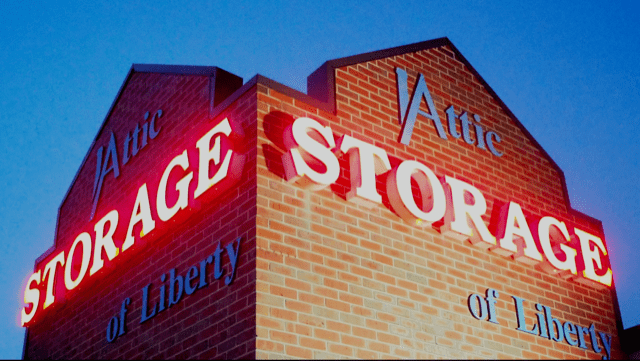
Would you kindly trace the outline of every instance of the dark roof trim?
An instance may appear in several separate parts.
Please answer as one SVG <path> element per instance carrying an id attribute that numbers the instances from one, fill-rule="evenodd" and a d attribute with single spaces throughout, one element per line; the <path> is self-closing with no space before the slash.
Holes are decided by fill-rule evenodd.
<path id="1" fill-rule="evenodd" d="M 214 75 L 219 68 L 214 66 L 201 66 L 179 65 L 146 64 L 132 64 L 132 71 L 138 73 L 157 73 L 161 74 L 184 75 L 193 75 L 210 76 Z"/>

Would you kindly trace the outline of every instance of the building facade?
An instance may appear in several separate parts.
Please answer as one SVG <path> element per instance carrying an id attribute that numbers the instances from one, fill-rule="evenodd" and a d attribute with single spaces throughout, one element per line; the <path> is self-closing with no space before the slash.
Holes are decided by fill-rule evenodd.
<path id="1" fill-rule="evenodd" d="M 571 208 L 563 173 L 450 41 L 444 38 L 326 62 L 308 78 L 308 95 L 258 75 L 247 82 L 217 67 L 133 65 L 60 207 L 54 245 L 38 259 L 26 289 L 22 319 L 26 329 L 24 358 L 389 358 L 624 358 L 619 335 L 620 320 L 602 223 Z"/>

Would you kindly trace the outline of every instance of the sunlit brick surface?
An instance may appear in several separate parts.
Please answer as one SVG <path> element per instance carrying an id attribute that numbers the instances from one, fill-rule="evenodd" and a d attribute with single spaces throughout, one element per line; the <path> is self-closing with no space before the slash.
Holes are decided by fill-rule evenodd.
<path id="1" fill-rule="evenodd" d="M 439 176 L 449 175 L 474 185 L 485 195 L 489 208 L 484 221 L 488 223 L 496 202 L 515 201 L 521 205 L 527 217 L 539 218 L 548 214 L 602 236 L 600 226 L 567 210 L 561 177 L 549 162 L 448 47 L 444 47 L 338 68 L 336 72 L 337 116 L 316 109 L 272 89 L 258 87 L 257 307 L 257 357 L 376 358 L 601 358 L 605 353 L 596 354 L 587 341 L 587 350 L 519 331 L 511 294 L 525 299 L 525 313 L 529 329 L 536 319 L 534 306 L 537 302 L 552 308 L 554 318 L 585 326 L 596 324 L 596 329 L 614 335 L 612 357 L 624 357 L 619 348 L 612 297 L 609 289 L 599 289 L 554 277 L 529 266 L 441 235 L 437 230 L 409 224 L 391 211 L 383 185 L 385 174 L 376 178 L 385 204 L 368 209 L 344 200 L 350 187 L 348 159 L 341 158 L 341 177 L 336 184 L 322 191 L 310 191 L 282 179 L 279 156 L 284 151 L 277 138 L 292 119 L 307 116 L 331 126 L 336 139 L 344 133 L 386 149 L 393 165 L 408 159 L 422 161 Z M 407 71 L 411 91 L 418 73 L 423 73 L 442 121 L 446 125 L 444 109 L 453 104 L 458 115 L 462 110 L 481 116 L 483 128 L 500 134 L 503 140 L 496 148 L 505 154 L 500 158 L 458 139 L 440 140 L 432 121 L 418 115 L 410 145 L 400 145 L 395 72 L 397 66 Z M 473 319 L 466 303 L 471 293 L 483 294 L 487 288 L 497 289 L 500 295 L 497 305 L 499 325 Z M 421 110 L 428 111 L 423 100 Z"/>

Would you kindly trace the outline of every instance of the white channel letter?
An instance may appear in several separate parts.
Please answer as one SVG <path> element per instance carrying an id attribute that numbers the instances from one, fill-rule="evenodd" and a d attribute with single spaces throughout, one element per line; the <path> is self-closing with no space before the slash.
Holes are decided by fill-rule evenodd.
<path id="1" fill-rule="evenodd" d="M 467 183 L 445 175 L 445 180 L 447 184 L 445 191 L 447 194 L 447 210 L 445 216 L 445 223 L 442 228 L 442 232 L 447 235 L 463 240 L 468 239 L 475 245 L 480 245 L 482 241 L 485 246 L 496 245 L 496 239 L 489 231 L 481 217 L 487 210 L 486 200 L 480 191 L 471 185 Z M 465 199 L 469 196 L 473 198 L 473 203 L 467 203 Z M 474 233 L 470 225 L 474 225 L 478 233 Z M 456 233 L 462 236 L 457 238 Z"/>
<path id="2" fill-rule="evenodd" d="M 600 251 L 604 256 L 608 255 L 606 249 L 602 241 L 599 237 L 588 233 L 577 228 L 574 228 L 574 234 L 578 237 L 580 242 L 582 255 L 584 262 L 584 267 L 583 276 L 587 279 L 595 281 L 608 286 L 611 286 L 612 280 L 612 272 L 611 268 L 608 268 L 605 274 L 601 276 L 596 275 L 594 264 L 594 260 L 598 267 L 598 268 L 602 268 L 602 263 L 600 255 Z M 590 246 L 593 243 L 595 247 Z"/>
<path id="3" fill-rule="evenodd" d="M 570 241 L 570 236 L 564 222 L 561 222 L 553 217 L 548 216 L 541 218 L 538 224 L 538 232 L 541 248 L 550 265 L 559 270 L 568 270 L 577 276 L 577 268 L 576 261 L 577 251 L 573 248 L 565 244 Z M 562 243 L 557 243 L 557 246 L 552 246 L 551 243 L 550 231 L 552 226 L 556 227 L 559 230 L 563 237 Z M 565 261 L 560 261 L 556 256 L 556 250 L 565 254 Z"/>
<path id="4" fill-rule="evenodd" d="M 41 270 L 39 270 L 32 274 L 28 280 L 27 283 L 24 294 L 24 301 L 26 305 L 31 304 L 33 305 L 31 310 L 28 314 L 26 311 L 26 307 L 23 307 L 21 314 L 21 322 L 22 326 L 31 321 L 35 315 L 37 311 L 39 303 L 40 293 L 38 288 L 31 288 L 31 284 L 34 282 L 39 285 L 41 278 Z"/>
<path id="5" fill-rule="evenodd" d="M 135 224 L 142 221 L 142 231 L 141 235 L 150 233 L 155 227 L 155 222 L 152 217 L 150 207 L 147 187 L 145 183 L 139 188 L 129 224 L 125 241 L 122 246 L 122 251 L 126 250 L 133 245 L 135 241 L 135 237 L 132 233 Z"/>
<path id="6" fill-rule="evenodd" d="M 543 261 L 542 256 L 538 250 L 525 217 L 519 204 L 510 201 L 508 205 L 503 206 L 503 211 L 501 215 L 500 224 L 502 237 L 498 241 L 499 247 L 513 253 L 516 260 L 520 260 L 523 256 L 537 262 Z M 520 251 L 514 241 L 514 238 L 521 240 L 521 248 Z M 505 216 L 504 207 L 508 208 Z"/>
<path id="7" fill-rule="evenodd" d="M 53 293 L 53 290 L 55 286 L 55 279 L 57 266 L 59 263 L 61 267 L 65 265 L 64 250 L 50 260 L 45 267 L 43 277 L 48 277 L 47 282 L 46 295 L 45 300 L 43 305 L 43 309 L 45 309 L 51 305 L 55 301 L 55 297 Z"/>
<path id="8" fill-rule="evenodd" d="M 350 173 L 351 189 L 346 195 L 346 199 L 366 206 L 372 206 L 376 204 L 382 203 L 382 198 L 376 188 L 376 175 L 384 173 L 391 169 L 391 167 L 388 156 L 385 150 L 376 146 L 344 134 L 340 139 L 337 146 L 340 152 L 348 154 L 350 165 Z"/>
<path id="9" fill-rule="evenodd" d="M 91 258 L 91 242 L 92 244 L 91 236 L 86 231 L 78 235 L 74 241 L 67 257 L 64 276 L 66 290 L 71 290 L 78 286 L 83 279 L 88 269 Z M 72 278 L 71 272 L 73 268 L 73 259 L 76 248 L 80 242 L 82 244 L 82 260 L 80 269 L 76 279 L 74 281 Z"/>
<path id="10" fill-rule="evenodd" d="M 120 252 L 114 243 L 113 236 L 117 227 L 119 216 L 117 210 L 112 210 L 99 221 L 95 225 L 94 229 L 96 233 L 96 238 L 94 247 L 93 262 L 90 271 L 90 275 L 93 275 L 103 267 L 104 263 L 102 256 L 102 251 L 104 248 L 109 261 L 116 257 Z M 109 228 L 105 235 L 104 229 L 107 222 L 109 222 Z"/>
<path id="11" fill-rule="evenodd" d="M 339 178 L 340 168 L 338 160 L 332 149 L 336 146 L 330 126 L 323 127 L 317 120 L 303 117 L 295 120 L 293 124 L 285 130 L 284 139 L 285 145 L 288 150 L 282 157 L 283 164 L 285 169 L 285 174 L 287 181 L 292 182 L 300 179 L 313 190 L 319 190 L 324 188 L 335 182 Z M 308 134 L 313 131 L 317 132 L 323 139 L 326 145 L 321 143 Z M 320 172 L 313 169 L 309 164 L 316 165 L 320 165 L 320 163 L 326 167 L 325 172 Z"/>
<path id="12" fill-rule="evenodd" d="M 386 185 L 390 203 L 396 213 L 406 220 L 423 226 L 427 226 L 439 220 L 445 215 L 446 207 L 446 202 L 445 193 L 442 185 L 436 175 L 426 166 L 416 161 L 407 160 L 403 162 L 392 171 L 388 176 Z M 418 206 L 415 201 L 411 185 L 412 176 L 415 179 L 420 191 L 422 202 L 422 207 Z M 431 201 L 431 209 L 427 212 L 425 211 Z"/>
<path id="13" fill-rule="evenodd" d="M 196 146 L 199 150 L 199 166 L 198 183 L 194 195 L 194 199 L 197 198 L 214 185 L 226 177 L 229 169 L 229 166 L 233 152 L 231 149 L 227 150 L 222 163 L 220 167 L 213 177 L 209 177 L 210 162 L 213 161 L 215 165 L 220 164 L 221 148 L 221 136 L 216 137 L 212 148 L 210 147 L 211 139 L 216 135 L 223 134 L 228 137 L 232 131 L 228 118 L 225 118 L 208 132 L 200 139 L 196 142 Z"/>
<path id="14" fill-rule="evenodd" d="M 159 186 L 157 196 L 157 211 L 159 218 L 163 221 L 167 221 L 173 217 L 180 209 L 185 209 L 188 205 L 188 196 L 189 184 L 193 177 L 193 172 L 190 172 L 176 183 L 176 189 L 179 194 L 176 204 L 172 207 L 168 208 L 166 201 L 167 184 L 171 171 L 178 166 L 182 168 L 185 172 L 189 166 L 187 151 L 186 149 L 182 154 L 174 158 L 166 168 L 162 176 Z"/>

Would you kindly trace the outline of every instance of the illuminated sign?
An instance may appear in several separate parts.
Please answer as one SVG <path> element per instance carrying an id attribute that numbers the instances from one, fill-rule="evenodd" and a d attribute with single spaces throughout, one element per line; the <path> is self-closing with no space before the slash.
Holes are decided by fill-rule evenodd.
<path id="1" fill-rule="evenodd" d="M 586 341 L 589 336 L 592 347 L 595 353 L 599 353 L 603 350 L 599 345 L 598 340 L 598 336 L 607 355 L 602 359 L 610 359 L 611 353 L 612 336 L 602 331 L 597 332 L 593 323 L 588 327 L 576 325 L 568 321 L 563 323 L 552 315 L 552 308 L 536 303 L 535 307 L 538 312 L 536 315 L 536 320 L 530 330 L 526 325 L 525 315 L 523 305 L 525 299 L 515 296 L 511 296 L 514 302 L 516 319 L 518 324 L 517 330 L 558 342 L 565 342 L 571 346 L 577 346 L 583 349 L 587 349 Z M 495 305 L 499 296 L 498 290 L 488 288 L 485 293 L 486 298 L 479 294 L 471 294 L 468 298 L 468 307 L 473 317 L 479 320 L 486 320 L 491 323 L 498 324 Z"/>
<path id="2" fill-rule="evenodd" d="M 173 218 L 178 212 L 187 208 L 191 200 L 195 200 L 210 189 L 221 190 L 237 181 L 241 175 L 245 160 L 244 156 L 232 150 L 229 140 L 231 136 L 242 136 L 241 128 L 235 125 L 225 118 L 211 129 L 197 141 L 194 148 L 186 149 L 172 160 L 164 170 L 157 188 L 157 194 L 150 194 L 146 182 L 139 187 L 131 213 L 123 242 L 118 247 L 114 236 L 122 218 L 115 208 L 94 224 L 95 237 L 88 232 L 82 232 L 76 237 L 68 251 L 63 251 L 54 256 L 45 266 L 32 274 L 28 280 L 24 295 L 24 301 L 27 306 L 22 309 L 21 320 L 23 326 L 32 320 L 39 309 L 41 290 L 45 293 L 41 309 L 46 309 L 56 301 L 55 285 L 60 269 L 63 273 L 64 286 L 68 292 L 75 289 L 86 279 L 94 275 L 105 266 L 105 261 L 109 262 L 132 247 L 137 240 L 153 231 L 159 222 L 166 222 Z M 195 166 L 190 163 L 189 153 L 199 160 Z M 194 193 L 190 193 L 190 183 L 197 177 Z M 150 199 L 155 202 L 156 216 L 152 214 Z M 79 265 L 74 261 L 74 257 L 81 260 Z M 175 175 L 181 176 L 179 180 L 175 181 Z M 102 256 L 106 253 L 106 261 Z"/>
<path id="3" fill-rule="evenodd" d="M 93 201 L 90 220 L 93 220 L 105 177 L 109 172 L 113 172 L 113 177 L 118 178 L 120 171 L 115 137 L 112 131 L 110 138 L 108 147 L 103 159 L 103 151 L 104 147 L 100 147 L 97 151 L 96 156 L 96 168 L 95 179 L 93 189 Z M 124 141 L 121 162 L 122 166 L 126 165 L 131 158 L 137 155 L 139 151 L 147 145 L 149 140 L 155 139 L 161 130 L 161 127 L 157 129 L 155 124 L 156 118 L 160 118 L 163 114 L 162 110 L 158 110 L 152 117 L 149 123 L 146 122 L 150 113 L 146 112 L 144 115 L 145 124 L 144 122 L 141 129 L 138 123 L 132 133 L 128 132 Z M 142 135 L 140 133 L 142 128 Z"/>
<path id="4" fill-rule="evenodd" d="M 403 144 L 409 145 L 415 123 L 418 114 L 422 115 L 433 122 L 439 137 L 445 140 L 449 140 L 438 114 L 423 75 L 419 73 L 413 93 L 409 99 L 408 90 L 408 76 L 405 70 L 396 67 L 398 100 L 399 122 L 402 126 L 402 129 L 399 141 Z M 462 137 L 467 144 L 476 146 L 480 149 L 487 150 L 496 156 L 500 157 L 504 154 L 495 149 L 495 143 L 501 142 L 501 137 L 496 133 L 492 131 L 485 132 L 480 124 L 481 120 L 478 114 L 473 114 L 474 124 L 469 119 L 468 113 L 464 110 L 460 115 L 456 115 L 455 109 L 452 104 L 446 110 L 449 135 L 454 138 L 458 138 Z M 423 98 L 426 102 L 429 113 L 419 110 L 420 104 Z M 475 132 L 475 140 L 471 137 L 470 126 L 472 125 Z M 457 131 L 456 124 L 456 120 L 460 121 L 461 133 Z"/>
<path id="5" fill-rule="evenodd" d="M 284 139 L 288 150 L 282 157 L 287 181 L 296 181 L 313 189 L 322 189 L 336 182 L 340 173 L 339 156 L 346 153 L 349 157 L 351 190 L 346 195 L 347 200 L 372 207 L 382 203 L 382 198 L 376 188 L 376 175 L 387 173 L 386 188 L 391 208 L 401 217 L 411 223 L 425 227 L 442 220 L 444 224 L 439 228 L 442 234 L 461 241 L 466 240 L 477 246 L 531 265 L 538 265 L 547 272 L 579 282 L 612 286 L 612 272 L 608 264 L 607 251 L 603 242 L 600 238 L 576 227 L 571 235 L 565 223 L 551 216 L 542 217 L 534 226 L 536 241 L 519 203 L 510 202 L 502 207 L 496 235 L 491 233 L 481 217 L 487 212 L 487 205 L 484 195 L 472 185 L 449 176 L 439 179 L 430 168 L 417 161 L 405 160 L 392 170 L 386 150 L 344 134 L 335 142 L 331 128 L 309 118 L 298 118 L 285 130 Z M 421 202 L 417 204 L 411 182 L 416 181 Z"/>

